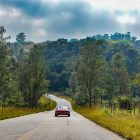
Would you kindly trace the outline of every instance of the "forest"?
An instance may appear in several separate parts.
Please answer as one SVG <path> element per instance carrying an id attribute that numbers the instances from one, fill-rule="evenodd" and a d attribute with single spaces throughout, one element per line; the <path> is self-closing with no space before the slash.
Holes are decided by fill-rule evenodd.
<path id="1" fill-rule="evenodd" d="M 140 51 L 140 40 L 133 36 L 131 38 L 131 33 L 122 34 L 117 32 L 110 36 L 107 34 L 102 35 L 98 34 L 91 37 L 87 37 L 79 40 L 74 38 L 69 41 L 63 38 L 60 38 L 55 41 L 47 41 L 40 43 L 35 43 L 31 41 L 26 41 L 26 35 L 22 32 L 16 36 L 16 42 L 8 42 L 10 37 L 4 37 L 6 30 L 3 26 L 0 29 L 0 81 L 0 106 L 6 106 L 27 107 L 25 106 L 34 107 L 38 105 L 37 101 L 47 92 L 58 92 L 75 100 L 76 104 L 82 106 L 91 106 L 94 104 L 108 102 L 110 106 L 114 103 L 119 103 L 119 108 L 127 108 L 131 106 L 132 100 L 139 101 L 140 95 L 140 79 L 139 77 L 140 59 L 139 55 Z"/>

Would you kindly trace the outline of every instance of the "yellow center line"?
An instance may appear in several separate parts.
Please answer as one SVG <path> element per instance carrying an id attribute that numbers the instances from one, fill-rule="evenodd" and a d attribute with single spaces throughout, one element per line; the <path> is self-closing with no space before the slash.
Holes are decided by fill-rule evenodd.
<path id="1" fill-rule="evenodd" d="M 27 132 L 21 136 L 16 139 L 17 140 L 21 140 L 29 135 L 37 129 L 46 123 L 48 120 L 44 122 L 43 122 L 33 129 Z"/>

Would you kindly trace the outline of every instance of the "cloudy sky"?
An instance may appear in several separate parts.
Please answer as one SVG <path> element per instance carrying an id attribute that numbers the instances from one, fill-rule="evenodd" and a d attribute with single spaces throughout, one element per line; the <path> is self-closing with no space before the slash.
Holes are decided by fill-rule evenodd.
<path id="1" fill-rule="evenodd" d="M 131 32 L 131 36 L 135 36 L 140 40 L 140 0 L 0 0 L 0 26 L 4 26 L 6 30 L 6 35 L 11 35 L 11 41 L 16 41 L 16 35 L 21 32 L 25 33 L 27 39 L 36 42 L 40 42 L 50 40 L 56 40 L 59 38 L 65 38 L 69 40 L 72 38 L 78 38 L 76 39 L 84 38 L 87 36 L 92 36 L 98 34 L 106 34 L 106 33 L 110 35 L 116 32 L 124 33 Z"/>

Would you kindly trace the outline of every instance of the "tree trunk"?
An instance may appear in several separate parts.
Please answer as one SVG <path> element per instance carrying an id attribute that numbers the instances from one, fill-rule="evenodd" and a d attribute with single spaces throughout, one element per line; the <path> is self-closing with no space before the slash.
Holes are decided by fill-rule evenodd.
<path id="1" fill-rule="evenodd" d="M 85 103 L 87 107 L 86 96 L 86 91 L 85 93 Z"/>
<path id="2" fill-rule="evenodd" d="M 26 106 L 26 100 L 24 100 L 25 104 L 25 108 Z"/>
<path id="3" fill-rule="evenodd" d="M 94 105 L 96 105 L 96 96 L 94 96 Z"/>
<path id="4" fill-rule="evenodd" d="M 88 90 L 89 94 L 89 99 L 90 105 L 89 103 L 90 108 L 92 108 L 92 104 L 91 93 L 91 89 Z"/>
<path id="5" fill-rule="evenodd" d="M 4 103 L 3 105 L 5 109 L 5 101 L 5 99 L 3 103 Z"/>
<path id="6" fill-rule="evenodd" d="M 102 107 L 102 93 L 101 95 L 101 109 Z"/>

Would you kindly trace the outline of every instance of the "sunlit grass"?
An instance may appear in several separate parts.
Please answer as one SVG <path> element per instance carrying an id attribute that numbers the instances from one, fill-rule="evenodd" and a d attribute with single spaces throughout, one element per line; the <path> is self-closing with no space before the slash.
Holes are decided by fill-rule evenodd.
<path id="1" fill-rule="evenodd" d="M 56 106 L 56 102 L 46 97 L 42 97 L 38 102 L 40 105 L 36 107 L 32 108 L 34 109 L 28 107 L 24 108 L 7 107 L 4 109 L 5 108 L 0 107 L 0 120 L 11 118 L 22 116 L 24 115 L 36 113 L 45 111 L 49 111 L 55 108 Z"/>
<path id="2" fill-rule="evenodd" d="M 71 102 L 73 109 L 74 110 L 85 117 L 102 126 L 117 133 L 122 136 L 123 136 L 128 139 L 135 140 L 140 140 L 140 114 L 139 114 L 137 109 L 136 114 L 136 115 L 131 114 L 126 112 L 126 110 L 124 111 L 120 111 L 118 108 L 116 112 L 111 114 L 109 109 L 102 108 L 104 109 L 99 108 L 96 106 L 92 106 L 92 109 L 91 109 L 88 107 L 83 107 L 77 106 L 73 100 L 71 98 L 62 96 L 61 97 Z M 56 95 L 58 95 L 57 93 Z"/>

